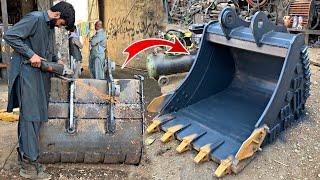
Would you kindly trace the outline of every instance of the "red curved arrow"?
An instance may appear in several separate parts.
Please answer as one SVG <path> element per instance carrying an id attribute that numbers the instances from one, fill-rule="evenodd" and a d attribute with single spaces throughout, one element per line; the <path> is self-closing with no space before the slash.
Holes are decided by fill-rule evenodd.
<path id="1" fill-rule="evenodd" d="M 128 56 L 121 68 L 122 69 L 137 55 L 143 51 L 147 49 L 156 47 L 160 46 L 164 46 L 171 47 L 167 52 L 168 53 L 173 53 L 190 54 L 189 52 L 182 44 L 179 40 L 178 38 L 175 38 L 173 42 L 167 40 L 161 39 L 156 39 L 152 38 L 150 39 L 146 39 L 138 41 L 128 46 L 123 52 L 124 54 L 128 54 Z"/>

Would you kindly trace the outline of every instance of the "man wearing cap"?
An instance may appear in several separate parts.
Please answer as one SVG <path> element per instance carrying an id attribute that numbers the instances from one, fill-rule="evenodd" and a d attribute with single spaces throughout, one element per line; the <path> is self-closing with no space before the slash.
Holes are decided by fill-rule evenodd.
<path id="1" fill-rule="evenodd" d="M 107 36 L 103 28 L 103 25 L 101 21 L 96 21 L 95 26 L 96 33 L 90 40 L 90 46 L 91 46 L 89 63 L 89 67 L 92 77 L 96 79 L 105 79 L 105 53 Z"/>

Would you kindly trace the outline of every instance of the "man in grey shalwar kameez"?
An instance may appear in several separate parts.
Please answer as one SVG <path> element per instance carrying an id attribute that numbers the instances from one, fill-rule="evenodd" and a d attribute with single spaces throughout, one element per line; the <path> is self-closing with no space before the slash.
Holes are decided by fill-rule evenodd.
<path id="1" fill-rule="evenodd" d="M 44 172 L 44 166 L 38 163 L 39 151 L 39 132 L 41 123 L 48 121 L 48 105 L 50 85 L 50 80 L 51 74 L 46 72 L 42 72 L 39 68 L 41 64 L 41 59 L 54 62 L 63 63 L 57 57 L 54 52 L 54 27 L 59 27 L 66 26 L 67 29 L 74 27 L 74 17 L 75 11 L 71 4 L 64 2 L 60 2 L 46 11 L 41 12 L 37 11 L 28 14 L 5 33 L 4 38 L 7 43 L 14 49 L 14 53 L 10 62 L 9 75 L 9 93 L 8 112 L 11 112 L 15 107 L 20 107 L 20 115 L 18 127 L 19 148 L 18 149 L 18 159 L 20 167 L 20 175 L 29 179 L 51 179 L 50 175 Z M 23 63 L 30 60 L 29 64 Z"/>
<path id="2" fill-rule="evenodd" d="M 101 21 L 97 21 L 95 24 L 95 26 L 96 34 L 91 38 L 90 43 L 91 48 L 90 53 L 89 66 L 90 72 L 93 78 L 98 79 L 105 79 L 105 55 L 106 43 L 107 37 L 105 32 Z"/>
<path id="3" fill-rule="evenodd" d="M 70 55 L 71 69 L 72 69 L 74 73 L 73 78 L 79 78 L 80 74 L 81 76 L 82 66 L 81 68 L 82 59 L 81 48 L 82 50 L 83 46 L 78 35 L 77 34 L 77 30 L 75 26 L 70 30 L 69 39 L 69 51 Z"/>

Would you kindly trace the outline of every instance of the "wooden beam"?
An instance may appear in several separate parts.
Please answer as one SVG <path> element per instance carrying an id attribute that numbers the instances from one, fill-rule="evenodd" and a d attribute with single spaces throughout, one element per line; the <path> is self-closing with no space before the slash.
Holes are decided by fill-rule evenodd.
<path id="1" fill-rule="evenodd" d="M 1 0 L 1 4 L 2 18 L 4 29 L 5 32 L 8 28 L 8 17 L 7 8 L 7 4 L 6 0 Z"/>
<path id="2" fill-rule="evenodd" d="M 5 33 L 8 29 L 8 21 L 7 4 L 7 0 L 1 0 L 1 7 L 2 15 L 2 19 L 4 30 Z M 8 63 L 10 60 L 10 48 L 8 44 L 5 44 L 5 50 L 6 54 L 4 58 L 3 56 L 3 63 L 8 64 Z M 1 72 L 1 74 L 2 78 L 7 79 L 7 73 L 6 69 L 2 69 Z"/>
<path id="3" fill-rule="evenodd" d="M 38 0 L 37 2 L 37 6 L 39 11 L 49 10 L 50 8 L 53 4 L 53 0 Z"/>

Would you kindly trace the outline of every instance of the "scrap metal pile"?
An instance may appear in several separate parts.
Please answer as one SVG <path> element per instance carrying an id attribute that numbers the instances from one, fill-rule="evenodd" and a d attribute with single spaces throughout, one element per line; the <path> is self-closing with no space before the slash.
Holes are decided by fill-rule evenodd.
<path id="1" fill-rule="evenodd" d="M 320 15 L 319 11 L 320 7 L 320 1 L 316 0 L 307 1 L 303 0 L 297 0 L 293 2 L 289 5 L 288 12 L 288 17 L 290 21 L 289 21 L 288 25 L 285 25 L 288 27 L 304 29 L 319 29 Z M 302 25 L 299 25 L 299 18 L 301 22 L 300 24 Z"/>
<path id="2" fill-rule="evenodd" d="M 189 0 L 191 1 L 183 0 L 169 0 L 168 3 L 168 13 L 170 22 L 173 23 L 188 25 L 196 23 L 203 23 L 218 19 L 219 13 L 226 7 L 230 7 L 234 9 L 245 19 L 250 20 L 254 13 L 260 10 L 267 14 L 271 20 L 276 21 L 281 13 L 277 11 L 283 11 L 287 9 L 290 3 L 290 0 L 276 1 L 278 0 Z"/>

